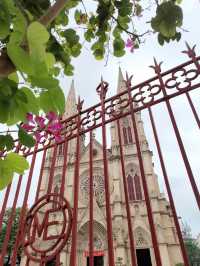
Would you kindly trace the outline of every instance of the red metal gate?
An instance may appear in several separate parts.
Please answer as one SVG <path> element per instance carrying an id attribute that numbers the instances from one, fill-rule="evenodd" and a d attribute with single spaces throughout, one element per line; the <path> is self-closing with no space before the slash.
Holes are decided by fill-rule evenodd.
<path id="1" fill-rule="evenodd" d="M 189 91 L 200 89 L 200 70 L 199 57 L 195 55 L 195 50 L 187 45 L 186 53 L 191 60 L 163 73 L 161 71 L 161 65 L 154 61 L 153 69 L 156 75 L 152 78 L 135 86 L 130 85 L 132 78 L 127 75 L 125 81 L 126 89 L 111 98 L 106 98 L 108 84 L 102 80 L 97 90 L 100 99 L 99 103 L 83 111 L 83 101 L 78 100 L 77 113 L 63 121 L 63 140 L 57 144 L 51 136 L 42 143 L 38 143 L 33 149 L 26 149 L 16 144 L 15 151 L 30 159 L 31 164 L 28 174 L 14 178 L 16 182 L 11 183 L 2 194 L 3 200 L 0 217 L 0 231 L 4 225 L 7 229 L 3 245 L 1 249 L 1 266 L 7 254 L 9 241 L 17 206 L 22 202 L 18 228 L 11 256 L 11 265 L 16 265 L 20 248 L 26 265 L 48 265 L 49 261 L 55 260 L 55 265 L 62 265 L 60 255 L 61 251 L 66 248 L 67 242 L 70 249 L 70 257 L 67 265 L 74 266 L 78 265 L 77 259 L 78 237 L 78 217 L 80 186 L 81 141 L 84 135 L 88 135 L 89 163 L 89 248 L 85 253 L 89 258 L 89 265 L 93 266 L 95 254 L 104 254 L 104 251 L 94 251 L 94 203 L 93 198 L 95 193 L 93 184 L 94 180 L 94 140 L 93 133 L 96 128 L 101 129 L 102 145 L 102 162 L 105 197 L 105 217 L 106 223 L 108 266 L 124 265 L 116 259 L 112 223 L 112 205 L 110 187 L 110 172 L 108 166 L 107 126 L 115 123 L 117 135 L 118 156 L 121 168 L 124 198 L 130 250 L 130 265 L 137 265 L 136 246 L 134 237 L 132 212 L 127 182 L 126 167 L 124 156 L 124 138 L 135 138 L 132 147 L 136 150 L 140 176 L 148 220 L 152 246 L 154 251 L 155 265 L 163 265 L 155 223 L 154 211 L 152 209 L 152 200 L 149 189 L 145 169 L 140 136 L 137 121 L 137 113 L 147 110 L 149 117 L 167 192 L 170 207 L 177 234 L 184 265 L 189 266 L 189 262 L 186 253 L 182 236 L 166 166 L 164 152 L 161 145 L 153 110 L 154 105 L 164 105 L 168 113 L 174 133 L 175 138 L 178 144 L 182 158 L 198 207 L 200 207 L 200 197 L 191 165 L 184 146 L 184 141 L 181 136 L 171 103 L 172 99 L 181 95 L 186 98 L 198 127 L 200 128 L 200 121 Z M 74 176 L 73 183 L 73 200 L 71 203 L 65 190 L 68 174 L 67 170 L 69 164 L 73 165 Z M 62 174 L 59 187 L 56 191 L 54 185 L 55 169 L 59 161 L 59 154 L 61 150 L 63 164 L 59 166 Z M 126 132 L 123 131 L 122 122 L 125 117 L 131 117 L 131 130 Z M 58 234 L 48 235 L 48 229 L 51 225 L 59 227 Z M 49 243 L 48 245 L 40 244 L 35 247 L 36 235 Z M 70 159 L 68 150 L 72 142 L 75 150 L 74 157 Z M 8 207 L 11 208 L 7 224 L 3 224 L 4 216 Z M 41 192 L 41 186 L 48 179 L 46 191 Z M 63 219 L 56 221 L 56 212 Z M 30 209 L 30 202 L 34 203 Z M 37 165 L 38 161 L 41 165 Z"/>

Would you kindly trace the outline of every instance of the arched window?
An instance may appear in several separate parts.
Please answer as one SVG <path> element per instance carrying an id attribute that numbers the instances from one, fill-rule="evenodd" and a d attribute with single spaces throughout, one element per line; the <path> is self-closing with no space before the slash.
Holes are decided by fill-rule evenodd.
<path id="1" fill-rule="evenodd" d="M 126 129 L 127 128 L 123 127 L 123 131 L 124 143 L 126 146 L 128 143 L 128 139 Z"/>
<path id="2" fill-rule="evenodd" d="M 140 179 L 138 175 L 136 174 L 134 178 L 135 188 L 136 196 L 136 200 L 142 200 L 142 192 L 141 188 Z"/>
<path id="3" fill-rule="evenodd" d="M 132 133 L 131 130 L 130 125 L 127 129 L 128 133 L 128 141 L 129 143 L 133 143 Z"/>
<path id="4" fill-rule="evenodd" d="M 128 189 L 129 199 L 131 201 L 135 200 L 135 196 L 134 189 L 133 179 L 131 175 L 128 175 L 127 180 Z"/>

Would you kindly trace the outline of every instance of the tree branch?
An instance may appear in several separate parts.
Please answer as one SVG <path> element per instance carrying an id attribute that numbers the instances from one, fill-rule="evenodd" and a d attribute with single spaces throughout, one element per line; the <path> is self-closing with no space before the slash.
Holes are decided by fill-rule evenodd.
<path id="1" fill-rule="evenodd" d="M 122 26 L 119 22 L 117 18 L 116 18 L 112 15 L 110 16 L 114 19 L 118 26 L 120 28 L 129 35 L 131 35 L 134 39 L 138 39 L 139 43 L 140 41 L 140 37 L 144 37 L 143 36 L 150 33 L 152 31 L 147 31 L 141 34 L 136 34 L 132 32 L 129 31 Z"/>
<path id="2" fill-rule="evenodd" d="M 68 0 L 57 0 L 55 4 L 53 6 L 49 7 L 47 11 L 38 21 L 46 27 L 55 19 L 65 6 Z M 15 65 L 12 62 L 8 56 L 5 51 L 1 51 L 0 54 L 0 77 L 6 77 L 10 74 L 14 72 L 16 69 Z"/>
<path id="3" fill-rule="evenodd" d="M 40 23 L 47 27 L 58 15 L 63 9 L 68 0 L 57 0 L 55 4 L 53 6 L 49 7 L 49 9 L 47 11 L 39 20 Z"/>

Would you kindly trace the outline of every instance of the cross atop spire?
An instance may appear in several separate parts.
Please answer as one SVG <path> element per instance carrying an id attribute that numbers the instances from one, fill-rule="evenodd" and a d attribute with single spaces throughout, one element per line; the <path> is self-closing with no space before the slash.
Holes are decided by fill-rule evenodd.
<path id="1" fill-rule="evenodd" d="M 119 93 L 125 90 L 126 89 L 124 79 L 122 72 L 121 67 L 119 67 L 118 78 L 118 79 L 117 93 Z"/>
<path id="2" fill-rule="evenodd" d="M 67 99 L 66 101 L 65 112 L 63 116 L 65 117 L 63 118 L 67 118 L 73 115 L 77 112 L 76 99 L 75 89 L 74 84 L 74 80 L 72 80 L 70 89 L 68 93 Z"/>

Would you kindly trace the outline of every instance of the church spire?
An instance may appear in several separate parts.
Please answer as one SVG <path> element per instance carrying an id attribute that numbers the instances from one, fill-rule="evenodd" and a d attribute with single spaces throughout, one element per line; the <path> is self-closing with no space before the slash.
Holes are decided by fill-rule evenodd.
<path id="1" fill-rule="evenodd" d="M 74 84 L 74 80 L 72 80 L 70 89 L 68 93 L 68 96 L 67 96 L 65 109 L 64 118 L 67 118 L 73 115 L 77 112 L 76 101 L 76 97 Z"/>
<path id="2" fill-rule="evenodd" d="M 118 76 L 118 82 L 117 89 L 117 93 L 120 93 L 125 90 L 126 87 L 125 86 L 124 78 L 122 72 L 121 67 L 119 67 Z"/>

